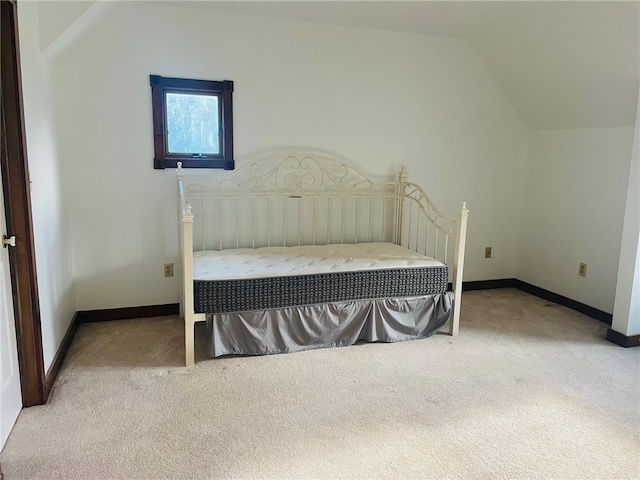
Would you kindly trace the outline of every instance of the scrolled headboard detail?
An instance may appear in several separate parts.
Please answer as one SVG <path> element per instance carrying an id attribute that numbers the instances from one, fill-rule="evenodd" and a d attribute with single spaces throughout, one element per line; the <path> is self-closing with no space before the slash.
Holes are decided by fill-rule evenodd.
<path id="1" fill-rule="evenodd" d="M 322 155 L 294 153 L 270 156 L 249 163 L 213 181 L 196 178 L 187 182 L 184 170 L 178 166 L 179 187 L 183 197 L 182 202 L 191 204 L 194 221 L 194 248 L 198 250 L 269 246 L 305 245 L 335 243 L 356 243 L 378 241 L 392 242 L 448 263 L 453 261 L 453 247 L 458 228 L 456 220 L 445 216 L 434 204 L 420 186 L 407 180 L 407 172 L 403 166 L 396 181 L 376 181 L 350 164 Z"/>

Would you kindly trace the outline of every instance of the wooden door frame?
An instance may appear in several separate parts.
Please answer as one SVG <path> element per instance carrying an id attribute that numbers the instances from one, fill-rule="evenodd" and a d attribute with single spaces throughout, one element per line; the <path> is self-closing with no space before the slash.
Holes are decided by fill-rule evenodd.
<path id="1" fill-rule="evenodd" d="M 17 0 L 0 0 L 1 52 L 1 70 L 2 124 L 2 136 L 0 161 L 6 216 L 7 229 L 6 236 L 16 236 L 16 247 L 10 248 L 9 256 L 19 364 L 23 407 L 45 404 L 47 396 L 44 367 L 40 312 L 32 216 L 29 173 L 26 144 L 18 37 Z"/>

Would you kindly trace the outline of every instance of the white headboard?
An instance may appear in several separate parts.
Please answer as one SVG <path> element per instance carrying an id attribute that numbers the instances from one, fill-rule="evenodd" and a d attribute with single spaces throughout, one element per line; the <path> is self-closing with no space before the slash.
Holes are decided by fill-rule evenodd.
<path id="1" fill-rule="evenodd" d="M 289 154 L 266 157 L 237 169 L 213 181 L 199 178 L 187 179 L 180 165 L 177 172 L 182 216 L 189 203 L 193 217 L 193 238 L 194 250 L 216 250 L 247 247 L 305 245 L 335 243 L 392 242 L 448 263 L 452 261 L 456 222 L 452 219 L 446 218 L 434 205 L 421 187 L 406 180 L 406 171 L 403 166 L 396 181 L 376 181 L 349 164 L 324 156 L 304 154 Z"/>

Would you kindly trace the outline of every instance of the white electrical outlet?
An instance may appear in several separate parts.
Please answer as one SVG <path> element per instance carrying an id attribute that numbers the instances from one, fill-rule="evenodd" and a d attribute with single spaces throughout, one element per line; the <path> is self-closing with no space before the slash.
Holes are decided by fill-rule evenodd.
<path id="1" fill-rule="evenodd" d="M 587 264 L 585 263 L 580 263 L 579 266 L 578 276 L 586 277 L 587 273 Z"/>
<path id="2" fill-rule="evenodd" d="M 164 266 L 164 277 L 173 277 L 174 273 L 173 272 L 173 263 L 165 263 Z"/>

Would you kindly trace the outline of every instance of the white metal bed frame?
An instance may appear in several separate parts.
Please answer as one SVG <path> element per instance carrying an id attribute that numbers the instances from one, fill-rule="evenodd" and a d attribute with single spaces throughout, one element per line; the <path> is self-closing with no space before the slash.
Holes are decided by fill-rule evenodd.
<path id="1" fill-rule="evenodd" d="M 452 285 L 454 298 L 453 313 L 448 332 L 453 336 L 458 335 L 468 210 L 463 202 L 457 221 L 445 217 L 434 205 L 421 187 L 406 180 L 407 172 L 403 166 L 395 182 L 375 182 L 352 166 L 324 156 L 301 154 L 291 154 L 267 157 L 235 170 L 212 182 L 197 176 L 194 182 L 186 183 L 180 162 L 177 169 L 181 262 L 181 290 L 180 313 L 185 323 L 185 362 L 188 367 L 194 364 L 194 324 L 206 320 L 206 314 L 194 312 L 193 251 L 268 246 L 315 245 L 380 241 L 392 242 L 449 264 L 453 263 Z M 455 250 L 451 252 L 451 241 L 455 239 Z"/>

